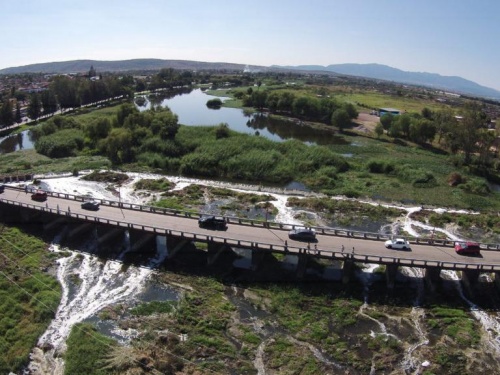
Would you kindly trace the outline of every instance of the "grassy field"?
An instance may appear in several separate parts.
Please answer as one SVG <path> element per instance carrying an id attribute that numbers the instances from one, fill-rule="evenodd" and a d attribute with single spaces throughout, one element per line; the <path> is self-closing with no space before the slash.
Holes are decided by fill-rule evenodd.
<path id="1" fill-rule="evenodd" d="M 46 244 L 40 239 L 22 231 L 21 229 L 1 226 L 0 231 L 0 251 L 2 257 L 0 261 L 0 373 L 6 374 L 10 371 L 18 371 L 28 363 L 30 351 L 35 344 L 38 338 L 45 330 L 52 319 L 59 303 L 61 292 L 57 279 L 42 270 L 50 266 L 54 258 L 54 253 L 49 253 L 46 249 Z"/>
<path id="2" fill-rule="evenodd" d="M 408 97 L 393 95 L 388 95 L 380 92 L 370 91 L 365 91 L 363 92 L 342 92 L 334 94 L 340 101 L 344 101 L 354 103 L 354 104 L 359 103 L 369 108 L 396 108 L 401 110 L 401 111 L 421 113 L 422 109 L 426 107 L 434 111 L 443 109 L 445 106 L 427 98 L 422 98 Z"/>

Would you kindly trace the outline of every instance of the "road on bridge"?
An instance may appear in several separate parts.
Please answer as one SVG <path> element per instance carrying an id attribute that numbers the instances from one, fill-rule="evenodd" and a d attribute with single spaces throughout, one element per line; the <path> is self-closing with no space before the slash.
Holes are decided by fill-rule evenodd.
<path id="1" fill-rule="evenodd" d="M 21 190 L 16 190 L 7 188 L 0 198 L 52 209 L 59 209 L 62 213 L 70 211 L 73 215 L 77 213 L 91 217 L 99 217 L 106 220 L 126 222 L 136 225 L 192 233 L 237 240 L 283 246 L 286 240 L 291 251 L 296 252 L 298 248 L 307 248 L 307 243 L 292 240 L 288 238 L 288 231 L 279 229 L 256 226 L 241 225 L 230 223 L 226 231 L 215 231 L 198 227 L 197 217 L 176 216 L 122 208 L 115 206 L 101 205 L 99 210 L 95 212 L 82 209 L 80 201 L 49 196 L 46 202 L 38 202 L 31 200 L 31 194 Z M 480 257 L 474 257 L 455 254 L 454 248 L 419 244 L 412 244 L 411 251 L 385 249 L 383 241 L 339 236 L 317 234 L 318 243 L 309 245 L 313 251 L 316 244 L 318 250 L 340 252 L 343 245 L 345 253 L 358 255 L 397 258 L 477 265 L 494 265 L 500 267 L 500 251 L 482 249 Z"/>

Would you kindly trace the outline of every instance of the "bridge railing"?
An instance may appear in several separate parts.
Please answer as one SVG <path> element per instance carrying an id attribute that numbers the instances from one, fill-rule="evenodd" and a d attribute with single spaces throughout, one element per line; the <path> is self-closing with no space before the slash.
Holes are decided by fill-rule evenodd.
<path id="1" fill-rule="evenodd" d="M 99 202 L 103 205 L 125 209 L 172 216 L 181 216 L 198 220 L 204 213 L 151 206 L 124 202 L 113 200 L 98 199 L 80 195 L 76 195 L 65 193 L 46 191 L 48 196 L 83 202 L 91 199 Z M 397 237 L 393 235 L 359 231 L 337 228 L 312 226 L 310 228 L 315 230 L 317 234 L 340 237 L 346 237 L 356 239 L 362 239 L 384 241 Z M 276 230 L 290 230 L 303 227 L 303 225 L 280 223 L 272 221 L 260 220 L 230 216 L 223 216 L 228 224 L 247 226 L 263 227 Z M 411 244 L 418 244 L 446 247 L 454 247 L 456 241 L 444 239 L 433 239 L 408 236 L 400 236 L 405 238 Z M 487 250 L 496 251 L 500 250 L 500 244 L 480 244 L 481 250 Z M 6 186 L 6 188 L 17 190 L 25 190 L 24 188 L 12 186 Z"/>
<path id="2" fill-rule="evenodd" d="M 189 239 L 199 242 L 216 242 L 230 246 L 250 249 L 258 251 L 276 252 L 293 255 L 302 256 L 306 256 L 343 261 L 361 262 L 365 263 L 396 264 L 399 266 L 406 266 L 422 268 L 435 267 L 442 269 L 463 270 L 479 270 L 485 272 L 491 272 L 500 271 L 500 264 L 488 264 L 456 262 L 452 262 L 384 256 L 370 255 L 364 254 L 358 250 L 354 252 L 332 249 L 311 248 L 303 246 L 289 246 L 286 244 L 275 244 L 256 242 L 237 239 L 177 230 L 161 228 L 153 226 L 135 224 L 118 220 L 105 219 L 98 216 L 67 211 L 60 209 L 26 203 L 0 198 L 1 202 L 13 205 L 64 216 L 95 223 L 111 225 L 122 228 L 139 230 L 154 233 L 159 235 L 172 236 Z"/>

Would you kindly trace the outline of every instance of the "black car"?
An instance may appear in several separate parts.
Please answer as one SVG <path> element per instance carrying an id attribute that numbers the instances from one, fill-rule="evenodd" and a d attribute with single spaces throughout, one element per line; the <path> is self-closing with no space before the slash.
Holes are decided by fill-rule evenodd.
<path id="1" fill-rule="evenodd" d="M 81 204 L 81 208 L 84 209 L 88 210 L 95 211 L 99 210 L 100 203 L 96 201 L 87 201 Z"/>
<path id="2" fill-rule="evenodd" d="M 217 230 L 223 230 L 227 229 L 227 224 L 226 220 L 222 217 L 218 217 L 211 215 L 204 215 L 199 218 L 198 223 L 200 228 L 212 229 Z"/>
<path id="3" fill-rule="evenodd" d="M 289 238 L 293 240 L 312 242 L 316 242 L 316 234 L 314 230 L 309 228 L 298 228 L 291 230 L 289 233 Z"/>
<path id="4" fill-rule="evenodd" d="M 4 193 L 5 187 L 5 185 L 0 185 L 0 193 Z"/>

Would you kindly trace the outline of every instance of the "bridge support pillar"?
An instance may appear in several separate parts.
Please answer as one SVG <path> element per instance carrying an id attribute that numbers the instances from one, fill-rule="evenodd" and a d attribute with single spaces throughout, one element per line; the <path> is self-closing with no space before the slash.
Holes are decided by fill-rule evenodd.
<path id="1" fill-rule="evenodd" d="M 464 292 L 470 297 L 474 296 L 473 295 L 473 290 L 478 281 L 480 273 L 480 271 L 476 269 L 469 269 L 467 270 L 463 270 L 461 273 L 461 280 L 464 290 Z"/>
<path id="2" fill-rule="evenodd" d="M 393 263 L 394 264 L 387 264 L 385 273 L 386 277 L 386 281 L 388 289 L 394 289 L 395 281 L 398 269 L 398 265 Z"/>
<path id="3" fill-rule="evenodd" d="M 189 239 L 175 238 L 167 235 L 166 240 L 166 246 L 168 255 L 168 259 L 173 259 L 181 249 L 191 242 L 191 240 Z"/>
<path id="4" fill-rule="evenodd" d="M 208 244 L 208 248 L 207 263 L 209 266 L 214 264 L 220 255 L 225 252 L 228 251 L 228 247 L 224 244 L 221 244 L 213 242 L 209 242 Z"/>
<path id="5" fill-rule="evenodd" d="M 135 230 L 129 230 L 130 245 L 130 249 L 129 253 L 133 253 L 136 252 L 141 251 L 141 253 L 150 253 L 154 254 L 156 251 L 156 235 L 151 233 L 145 233 L 141 231 Z"/>
<path id="6" fill-rule="evenodd" d="M 44 231 L 50 231 L 54 229 L 57 229 L 64 225 L 68 223 L 68 219 L 65 217 L 56 217 L 51 220 L 49 220 L 43 225 Z"/>
<path id="7" fill-rule="evenodd" d="M 302 279 L 306 273 L 308 262 L 309 257 L 305 254 L 304 253 L 300 253 L 296 256 L 298 256 L 298 261 L 296 270 L 296 274 L 297 278 Z"/>
<path id="8" fill-rule="evenodd" d="M 499 289 L 500 291 L 500 271 L 496 271 L 495 273 L 494 271 L 494 284 L 498 291 Z"/>
<path id="9" fill-rule="evenodd" d="M 351 281 L 350 280 L 354 273 L 354 261 L 352 260 L 345 260 L 343 264 L 342 271 L 342 282 L 343 284 L 347 284 Z"/>
<path id="10" fill-rule="evenodd" d="M 251 268 L 253 271 L 257 270 L 259 266 L 265 258 L 266 252 L 256 249 L 252 249 L 251 254 Z"/>
<path id="11" fill-rule="evenodd" d="M 424 280 L 426 285 L 431 291 L 435 291 L 435 286 L 440 280 L 440 278 L 441 268 L 437 267 L 428 267 L 425 269 Z"/>
<path id="12" fill-rule="evenodd" d="M 98 226 L 97 229 L 98 245 L 102 245 L 117 239 L 121 236 L 123 239 L 125 232 L 123 228 L 114 228 L 106 226 Z M 121 242 L 124 240 L 120 241 Z"/>
<path id="13" fill-rule="evenodd" d="M 83 233 L 87 233 L 95 229 L 95 227 L 93 223 L 77 223 L 76 226 L 72 225 L 70 226 L 72 227 L 69 231 L 66 238 L 69 240 L 73 239 L 76 236 Z"/>

